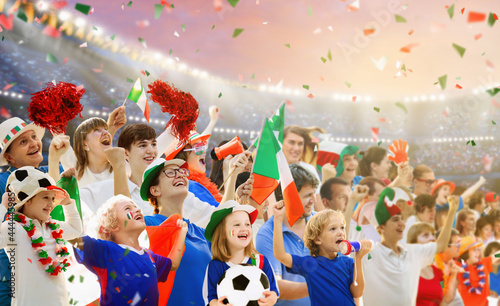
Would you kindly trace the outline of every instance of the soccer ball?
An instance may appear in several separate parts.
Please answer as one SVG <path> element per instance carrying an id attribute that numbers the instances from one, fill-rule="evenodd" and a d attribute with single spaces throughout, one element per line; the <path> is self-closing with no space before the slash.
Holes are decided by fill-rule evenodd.
<path id="1" fill-rule="evenodd" d="M 217 291 L 218 297 L 226 296 L 228 298 L 224 302 L 226 305 L 226 301 L 235 306 L 247 306 L 258 305 L 259 298 L 264 297 L 263 292 L 269 290 L 270 286 L 268 278 L 262 270 L 255 266 L 248 264 L 241 264 L 229 268 L 221 277 L 217 286 Z"/>

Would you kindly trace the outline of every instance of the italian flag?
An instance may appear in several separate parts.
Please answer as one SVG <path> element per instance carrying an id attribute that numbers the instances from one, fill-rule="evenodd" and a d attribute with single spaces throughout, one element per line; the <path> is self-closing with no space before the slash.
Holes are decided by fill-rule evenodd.
<path id="1" fill-rule="evenodd" d="M 127 98 L 135 102 L 140 108 L 143 111 L 144 115 L 148 122 L 149 122 L 150 108 L 147 100 L 146 93 L 142 85 L 140 78 L 139 77 L 136 81 Z"/>
<path id="2" fill-rule="evenodd" d="M 284 134 L 285 111 L 285 103 L 282 103 L 281 105 L 276 111 L 273 116 L 269 121 L 270 121 L 270 125 L 274 133 L 280 144 L 284 143 L 283 142 Z M 257 147 L 259 141 L 258 137 L 254 142 L 253 147 Z"/>
<path id="3" fill-rule="evenodd" d="M 251 196 L 256 202 L 260 204 L 274 191 L 278 184 L 277 180 L 281 181 L 280 182 L 284 200 L 287 219 L 291 227 L 304 213 L 304 211 L 301 200 L 291 174 L 290 169 L 280 145 L 275 135 L 268 119 L 266 119 L 262 130 L 257 149 L 256 157 L 254 163 L 253 170 L 254 178 L 253 191 Z"/>
<path id="4" fill-rule="evenodd" d="M 317 166 L 321 167 L 327 163 L 332 164 L 335 168 L 339 161 L 343 149 L 348 146 L 346 144 L 328 141 L 324 141 L 319 144 L 319 148 L 317 158 Z"/>

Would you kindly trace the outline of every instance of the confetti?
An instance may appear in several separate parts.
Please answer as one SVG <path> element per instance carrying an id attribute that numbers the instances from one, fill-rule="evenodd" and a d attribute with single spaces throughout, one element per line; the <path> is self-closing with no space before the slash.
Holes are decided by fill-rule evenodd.
<path id="1" fill-rule="evenodd" d="M 169 55 L 171 55 L 173 51 L 171 48 L 169 51 Z"/>
<path id="2" fill-rule="evenodd" d="M 171 3 L 170 7 L 173 8 L 175 8 L 173 3 L 172 5 Z"/>
<path id="3" fill-rule="evenodd" d="M 126 80 L 127 82 L 134 83 L 134 80 L 127 77 Z"/>
<path id="4" fill-rule="evenodd" d="M 444 281 L 440 281 L 440 285 L 443 290 L 445 285 L 444 282 Z"/>
<path id="5" fill-rule="evenodd" d="M 234 8 L 237 4 L 239 1 L 240 0 L 227 0 L 230 5 Z"/>
<path id="6" fill-rule="evenodd" d="M 372 259 L 372 257 L 370 253 L 369 252 L 367 259 L 368 257 L 368 260 Z"/>
<path id="7" fill-rule="evenodd" d="M 255 73 L 253 73 L 251 77 L 251 79 L 254 79 L 255 77 Z"/>
<path id="8" fill-rule="evenodd" d="M 54 55 L 49 52 L 47 52 L 46 58 L 46 62 L 57 63 L 58 63 L 58 61 L 56 57 Z"/>
<path id="9" fill-rule="evenodd" d="M 468 18 L 467 22 L 471 23 L 472 22 L 481 22 L 485 20 L 486 18 L 486 14 L 482 13 L 474 12 L 469 12 Z"/>
<path id="10" fill-rule="evenodd" d="M 80 279 L 79 277 L 80 281 L 80 283 L 83 283 L 84 279 L 84 278 L 85 277 L 80 275 Z"/>
<path id="11" fill-rule="evenodd" d="M 311 93 L 306 97 L 313 99 L 314 97 L 315 96 Z"/>
<path id="12" fill-rule="evenodd" d="M 351 83 L 347 81 L 345 81 L 345 85 L 349 88 L 351 88 Z"/>
<path id="13" fill-rule="evenodd" d="M 327 59 L 323 57 L 321 57 L 321 61 L 324 63 L 326 63 Z"/>
<path id="14" fill-rule="evenodd" d="M 485 210 L 484 208 L 484 213 L 487 215 L 491 210 L 491 206 L 488 206 Z"/>
<path id="15" fill-rule="evenodd" d="M 74 275 L 71 275 L 68 279 L 69 282 L 72 283 L 75 277 Z"/>
<path id="16" fill-rule="evenodd" d="M 310 5 L 308 8 L 308 15 L 312 17 L 313 15 L 312 9 Z"/>
<path id="17" fill-rule="evenodd" d="M 495 96 L 499 91 L 500 93 L 500 88 L 495 87 L 495 88 L 487 90 L 486 91 L 491 97 Z"/>
<path id="18" fill-rule="evenodd" d="M 97 27 L 93 26 L 92 27 L 94 31 L 98 31 Z"/>
<path id="19" fill-rule="evenodd" d="M 405 113 L 406 115 L 408 112 L 406 106 L 402 103 L 400 102 L 396 102 L 395 105 L 403 110 Z"/>
<path id="20" fill-rule="evenodd" d="M 353 96 L 352 98 L 352 102 L 356 102 L 357 96 Z"/>
<path id="21" fill-rule="evenodd" d="M 450 6 L 447 10 L 448 14 L 451 20 L 453 18 L 454 14 L 454 4 Z"/>
<path id="22" fill-rule="evenodd" d="M 462 8 L 461 11 L 462 16 L 464 13 L 465 8 Z"/>
<path id="23" fill-rule="evenodd" d="M 367 36 L 373 34 L 375 31 L 375 29 L 373 28 L 369 29 L 364 29 L 364 31 L 363 31 L 365 36 Z"/>
<path id="24" fill-rule="evenodd" d="M 32 263 L 32 260 L 29 258 L 26 259 L 31 263 Z"/>
<path id="25" fill-rule="evenodd" d="M 439 85 L 440 85 L 442 90 L 444 90 L 446 88 L 447 76 L 448 75 L 444 75 L 438 78 Z"/>
<path id="26" fill-rule="evenodd" d="M 401 16 L 396 14 L 395 17 L 396 22 L 401 23 L 405 23 L 408 21 L 405 18 Z"/>
<path id="27" fill-rule="evenodd" d="M 214 24 L 211 29 L 212 31 L 215 27 L 215 26 Z"/>
<path id="28" fill-rule="evenodd" d="M 409 35 L 411 36 L 414 32 L 414 31 L 415 30 L 411 29 L 408 34 Z"/>
<path id="29" fill-rule="evenodd" d="M 328 51 L 327 57 L 331 62 L 332 60 L 332 56 L 330 48 Z"/>
<path id="30" fill-rule="evenodd" d="M 218 98 L 221 98 L 222 94 L 221 91 L 218 96 Z"/>
<path id="31" fill-rule="evenodd" d="M 383 141 L 379 141 L 378 144 L 378 146 L 380 146 L 382 142 Z"/>
<path id="32" fill-rule="evenodd" d="M 159 17 L 160 17 L 163 10 L 163 5 L 159 4 L 155 4 L 155 19 L 159 19 Z"/>
<path id="33" fill-rule="evenodd" d="M 116 35 L 114 34 L 109 38 L 112 40 L 114 40 Z"/>
<path id="34" fill-rule="evenodd" d="M 495 256 L 496 258 L 500 258 L 500 253 L 496 253 Z"/>
<path id="35" fill-rule="evenodd" d="M 459 54 L 462 59 L 463 57 L 463 56 L 466 50 L 465 48 L 454 43 L 452 45 L 454 48 Z"/>
<path id="36" fill-rule="evenodd" d="M 184 33 L 185 31 L 185 25 L 183 24 L 182 23 L 181 27 L 183 31 Z"/>
<path id="37" fill-rule="evenodd" d="M 18 12 L 17 17 L 25 22 L 28 22 L 28 18 L 25 13 L 23 8 L 21 7 L 20 7 Z"/>
<path id="38" fill-rule="evenodd" d="M 458 89 L 463 89 L 461 88 L 463 87 L 458 84 L 457 83 L 455 87 Z"/>
<path id="39" fill-rule="evenodd" d="M 378 70 L 383 71 L 387 62 L 388 58 L 384 56 L 377 60 L 371 57 L 370 58 L 373 63 Z"/>
<path id="40" fill-rule="evenodd" d="M 129 1 L 127 5 L 129 7 L 131 7 L 133 2 L 131 1 Z"/>
<path id="41" fill-rule="evenodd" d="M 177 31 L 174 31 L 174 36 L 179 37 L 179 33 L 178 35 Z"/>
<path id="42" fill-rule="evenodd" d="M 129 254 L 130 250 L 129 248 L 126 248 L 124 252 L 124 256 L 127 256 Z"/>
<path id="43" fill-rule="evenodd" d="M 116 279 L 117 276 L 115 272 L 113 271 L 112 270 L 109 274 L 112 279 Z"/>
<path id="44" fill-rule="evenodd" d="M 244 30 L 245 29 L 239 28 L 235 28 L 232 36 L 234 38 L 240 35 Z"/>
<path id="45" fill-rule="evenodd" d="M 290 44 L 286 44 L 284 45 L 288 48 L 290 48 Z"/>
<path id="46" fill-rule="evenodd" d="M 377 112 L 380 112 L 380 108 L 376 107 L 372 108 Z"/>
<path id="47" fill-rule="evenodd" d="M 143 46 L 144 48 L 148 48 L 147 47 L 146 41 L 142 38 L 139 37 L 138 40 Z"/>
<path id="48" fill-rule="evenodd" d="M 115 289 L 119 294 L 120 292 L 120 291 L 119 287 L 115 287 Z"/>
<path id="49" fill-rule="evenodd" d="M 86 48 L 87 46 L 87 42 L 82 43 L 79 47 L 82 48 Z"/>
<path id="50" fill-rule="evenodd" d="M 145 69 L 145 73 L 148 78 L 150 74 L 147 70 L 146 71 Z"/>
<path id="51" fill-rule="evenodd" d="M 492 120 L 492 124 L 495 125 L 496 125 L 496 122 Z"/>
<path id="52" fill-rule="evenodd" d="M 114 104 L 115 104 L 117 99 L 116 98 L 112 100 L 111 103 Z"/>
<path id="53" fill-rule="evenodd" d="M 302 85 L 302 86 L 304 89 L 309 90 L 310 86 L 309 88 L 309 85 Z"/>
<path id="54" fill-rule="evenodd" d="M 494 24 L 498 18 L 496 15 L 496 14 L 490 12 L 488 17 L 488 21 L 487 22 L 490 27 L 493 27 Z"/>
<path id="55" fill-rule="evenodd" d="M 75 9 L 80 12 L 86 15 L 88 15 L 90 11 L 91 7 L 89 5 L 78 3 L 75 4 Z"/>

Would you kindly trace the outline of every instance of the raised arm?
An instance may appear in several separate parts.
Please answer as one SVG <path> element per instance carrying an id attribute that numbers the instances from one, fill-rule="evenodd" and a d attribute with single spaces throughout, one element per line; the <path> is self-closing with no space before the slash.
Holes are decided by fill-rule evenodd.
<path id="1" fill-rule="evenodd" d="M 58 181 L 60 177 L 59 172 L 59 163 L 61 158 L 64 154 L 70 147 L 70 137 L 66 135 L 61 134 L 54 136 L 50 144 L 49 151 L 49 175 L 56 181 Z"/>
<path id="2" fill-rule="evenodd" d="M 118 147 L 113 147 L 105 150 L 106 157 L 107 157 L 113 168 L 114 178 L 114 195 L 118 195 L 121 194 L 130 198 L 131 196 L 128 185 L 128 180 L 126 170 L 125 152 L 124 148 Z"/>
<path id="3" fill-rule="evenodd" d="M 292 256 L 285 251 L 283 236 L 283 232 L 282 228 L 285 215 L 284 202 L 280 201 L 273 206 L 274 218 L 273 244 L 273 247 L 275 258 L 284 265 L 289 268 L 292 268 L 293 261 Z"/>
<path id="4" fill-rule="evenodd" d="M 346 237 L 348 237 L 351 219 L 354 212 L 354 208 L 355 204 L 361 201 L 368 195 L 369 191 L 369 187 L 364 185 L 356 185 L 353 190 L 347 204 L 344 214 L 345 219 L 346 223 L 345 227 Z"/>
<path id="5" fill-rule="evenodd" d="M 209 124 L 202 133 L 202 135 L 209 134 L 211 134 L 213 129 L 215 126 L 219 118 L 219 109 L 217 106 L 213 105 L 211 107 L 210 105 L 209 112 L 210 120 Z"/>
<path id="6" fill-rule="evenodd" d="M 170 252 L 168 256 L 172 261 L 172 266 L 171 271 L 176 271 L 178 268 L 180 264 L 183 255 L 185 239 L 188 230 L 188 226 L 186 222 L 181 219 L 179 219 L 178 221 L 177 219 L 177 224 L 180 228 L 180 232 L 179 236 Z"/>
<path id="7" fill-rule="evenodd" d="M 396 187 L 400 186 L 411 187 L 412 185 L 412 168 L 409 163 L 409 161 L 405 161 L 407 162 L 402 163 L 399 165 L 397 165 L 397 170 L 398 176 L 387 186 L 390 187 Z"/>
<path id="8" fill-rule="evenodd" d="M 248 161 L 248 157 L 251 154 L 247 151 L 244 152 L 233 157 L 229 156 L 225 158 L 223 167 L 227 169 L 229 178 L 225 179 L 224 190 L 224 195 L 221 201 L 221 203 L 231 200 L 235 200 L 235 189 L 236 181 L 238 174 L 243 171 Z"/>
<path id="9" fill-rule="evenodd" d="M 458 196 L 448 196 L 448 202 L 450 207 L 447 216 L 442 230 L 439 236 L 436 241 L 437 246 L 436 250 L 436 254 L 444 252 L 448 244 L 451 234 L 452 227 L 456 211 L 458 210 L 459 200 Z"/>
<path id="10" fill-rule="evenodd" d="M 355 265 L 356 269 L 354 271 L 354 277 L 353 282 L 350 287 L 350 292 L 354 298 L 359 298 L 363 295 L 365 284 L 364 279 L 362 259 L 365 255 L 371 251 L 372 246 L 372 242 L 369 240 L 361 240 L 361 250 L 355 254 Z"/>
<path id="11" fill-rule="evenodd" d="M 119 129 L 125 125 L 127 121 L 126 114 L 126 108 L 124 105 L 117 108 L 111 112 L 109 116 L 107 121 L 108 127 L 108 131 L 111 135 L 111 139 L 113 139 L 115 134 Z"/>
<path id="12" fill-rule="evenodd" d="M 473 185 L 467 189 L 460 195 L 462 198 L 465 203 L 469 197 L 477 191 L 480 187 L 486 183 L 486 180 L 482 175 L 477 182 Z"/>

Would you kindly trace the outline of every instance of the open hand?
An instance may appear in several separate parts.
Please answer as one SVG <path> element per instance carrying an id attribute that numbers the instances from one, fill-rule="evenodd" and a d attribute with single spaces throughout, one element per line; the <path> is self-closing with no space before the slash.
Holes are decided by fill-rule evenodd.
<path id="1" fill-rule="evenodd" d="M 407 156 L 408 148 L 407 141 L 404 141 L 400 139 L 397 141 L 395 140 L 392 145 L 389 146 L 389 155 L 388 159 L 394 162 L 398 165 L 408 160 L 408 154 Z"/>
<path id="2" fill-rule="evenodd" d="M 108 130 L 111 135 L 114 135 L 118 129 L 119 129 L 125 125 L 127 121 L 126 114 L 126 110 L 125 106 L 120 106 L 112 111 L 109 116 L 107 121 L 108 125 Z"/>

